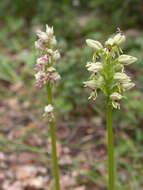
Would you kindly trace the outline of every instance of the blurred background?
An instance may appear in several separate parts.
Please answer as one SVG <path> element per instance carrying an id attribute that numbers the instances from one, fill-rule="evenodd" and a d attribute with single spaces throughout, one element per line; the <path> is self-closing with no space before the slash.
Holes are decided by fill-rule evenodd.
<path id="1" fill-rule="evenodd" d="M 47 102 L 46 92 L 45 89 L 39 90 L 35 87 L 34 78 L 34 66 L 36 61 L 37 53 L 34 47 L 34 42 L 36 39 L 35 31 L 39 28 L 45 30 L 45 24 L 53 26 L 58 43 L 58 47 L 62 56 L 60 63 L 57 67 L 62 79 L 54 90 L 54 98 L 56 109 L 56 126 L 57 144 L 62 190 L 107 190 L 107 149 L 105 100 L 100 93 L 96 102 L 88 101 L 89 90 L 83 88 L 83 81 L 87 80 L 89 76 L 85 68 L 85 63 L 91 59 L 92 51 L 85 44 L 85 38 L 92 38 L 103 42 L 112 34 L 116 32 L 118 26 L 124 32 L 127 37 L 127 41 L 123 48 L 125 53 L 138 57 L 138 63 L 127 68 L 129 74 L 136 83 L 136 87 L 128 93 L 128 99 L 121 102 L 121 111 L 114 111 L 113 116 L 115 140 L 116 180 L 116 190 L 143 190 L 143 184 L 143 97 L 143 4 L 142 0 L 78 0 L 1 0 L 0 3 L 0 190 L 53 190 L 53 180 L 51 156 L 51 142 L 49 136 L 49 127 L 47 121 L 42 118 L 43 109 Z"/>

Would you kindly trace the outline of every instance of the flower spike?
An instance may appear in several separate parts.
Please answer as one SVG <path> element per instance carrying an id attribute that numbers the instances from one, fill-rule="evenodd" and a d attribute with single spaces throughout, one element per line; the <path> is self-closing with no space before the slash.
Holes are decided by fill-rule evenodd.
<path id="1" fill-rule="evenodd" d="M 97 50 L 93 53 L 93 57 L 92 62 L 88 62 L 86 66 L 88 71 L 91 72 L 90 81 L 84 82 L 85 87 L 89 87 L 94 92 L 98 90 L 96 89 L 100 89 L 105 95 L 107 97 L 110 99 L 114 108 L 120 108 L 120 101 L 124 96 L 125 98 L 124 93 L 125 91 L 130 89 L 136 85 L 132 81 L 131 83 L 131 79 L 125 72 L 125 66 L 133 63 L 137 61 L 137 58 L 129 55 L 122 54 L 122 50 L 120 46 L 124 41 L 125 43 L 126 37 L 122 33 L 118 33 L 114 36 L 109 38 L 105 43 L 105 47 L 103 47 L 101 43 L 97 41 L 89 39 L 86 40 L 87 45 L 95 50 Z M 91 93 L 90 98 L 91 98 L 93 93 Z M 93 97 L 95 101 L 95 97 L 93 96 Z M 116 99 L 116 104 L 115 101 L 115 97 Z M 97 61 L 98 58 L 98 63 Z"/>

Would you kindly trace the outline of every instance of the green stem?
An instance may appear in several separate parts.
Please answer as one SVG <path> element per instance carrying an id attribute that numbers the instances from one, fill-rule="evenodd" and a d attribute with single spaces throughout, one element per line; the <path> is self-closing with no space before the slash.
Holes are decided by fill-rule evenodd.
<path id="1" fill-rule="evenodd" d="M 57 157 L 56 142 L 55 129 L 54 125 L 54 121 L 52 120 L 50 123 L 50 130 L 52 145 L 52 155 L 53 159 L 54 171 L 55 182 L 56 190 L 60 190 L 59 174 L 58 161 Z M 48 102 L 50 104 L 52 104 L 52 92 L 50 82 L 47 84 L 47 88 Z"/>
<path id="2" fill-rule="evenodd" d="M 108 174 L 109 188 L 108 186 L 109 190 L 114 190 L 114 140 L 113 136 L 112 121 L 112 108 L 111 103 L 107 98 L 107 122 L 108 138 Z"/>

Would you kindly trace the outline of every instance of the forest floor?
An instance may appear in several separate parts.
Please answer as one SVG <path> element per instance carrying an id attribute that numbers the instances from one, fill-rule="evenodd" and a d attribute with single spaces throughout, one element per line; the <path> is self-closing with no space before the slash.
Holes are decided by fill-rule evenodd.
<path id="1" fill-rule="evenodd" d="M 53 185 L 51 150 L 51 143 L 48 124 L 46 120 L 41 120 L 40 115 L 36 110 L 32 108 L 32 102 L 26 101 L 20 102 L 16 95 L 1 99 L 0 106 L 0 180 L 0 190 L 51 190 Z M 57 152 L 59 160 L 61 190 L 87 190 L 90 186 L 90 190 L 101 190 L 103 185 L 102 182 L 98 176 L 103 176 L 106 178 L 107 169 L 105 167 L 105 160 L 107 160 L 106 139 L 106 131 L 103 126 L 103 122 L 100 117 L 91 118 L 78 118 L 75 122 L 65 121 L 58 121 L 56 124 L 57 148 Z M 8 89 L 14 92 L 20 86 L 9 86 Z M 26 96 L 25 91 L 23 95 Z"/>

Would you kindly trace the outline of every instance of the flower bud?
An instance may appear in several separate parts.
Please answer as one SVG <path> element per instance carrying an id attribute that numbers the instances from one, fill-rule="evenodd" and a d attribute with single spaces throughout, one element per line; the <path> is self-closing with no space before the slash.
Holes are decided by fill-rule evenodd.
<path id="1" fill-rule="evenodd" d="M 124 90 L 129 90 L 135 86 L 136 85 L 132 82 L 126 82 L 128 83 L 123 83 L 122 86 L 126 89 Z"/>
<path id="2" fill-rule="evenodd" d="M 102 44 L 98 41 L 93 40 L 91 39 L 87 39 L 86 42 L 88 46 L 96 50 L 101 50 L 103 48 Z"/>
<path id="3" fill-rule="evenodd" d="M 48 27 L 50 26 L 46 25 L 46 31 L 47 35 L 51 37 L 51 35 L 52 37 L 54 32 L 53 31 L 53 27 Z"/>
<path id="4" fill-rule="evenodd" d="M 43 33 L 40 29 L 38 32 L 37 30 L 37 36 L 43 41 L 47 41 L 48 40 L 48 36 L 44 31 Z"/>
<path id="5" fill-rule="evenodd" d="M 114 79 L 117 80 L 118 80 L 122 83 L 130 82 L 131 80 L 129 76 L 128 76 L 124 73 L 117 72 L 116 74 L 115 72 Z"/>
<path id="6" fill-rule="evenodd" d="M 119 45 L 124 42 L 125 42 L 126 39 L 124 35 L 120 33 L 119 33 L 115 35 L 113 39 L 114 40 L 114 44 Z"/>
<path id="7" fill-rule="evenodd" d="M 106 46 L 113 46 L 114 45 L 114 41 L 113 38 L 109 38 L 105 43 Z"/>
<path id="8" fill-rule="evenodd" d="M 118 59 L 119 63 L 121 63 L 125 65 L 128 65 L 133 63 L 137 61 L 137 58 L 132 56 L 123 54 L 124 55 L 120 55 Z"/>
<path id="9" fill-rule="evenodd" d="M 51 46 L 55 47 L 57 43 L 55 36 L 54 35 L 51 39 L 51 43 L 50 41 L 51 45 Z"/>
<path id="10" fill-rule="evenodd" d="M 53 59 L 56 61 L 60 59 L 60 54 L 58 50 L 54 51 L 53 55 Z"/>
<path id="11" fill-rule="evenodd" d="M 39 38 L 39 40 L 35 41 L 35 48 L 39 50 L 42 50 L 43 46 L 42 42 Z"/>
<path id="12" fill-rule="evenodd" d="M 104 68 L 103 67 L 103 66 L 101 62 L 95 62 L 97 63 L 91 62 L 90 61 L 87 65 L 88 69 L 86 70 L 96 73 Z"/>
<path id="13" fill-rule="evenodd" d="M 88 87 L 94 90 L 94 88 L 95 90 L 97 86 L 95 80 L 92 80 L 84 82 L 84 86 L 87 87 Z"/>
<path id="14" fill-rule="evenodd" d="M 123 96 L 117 92 L 115 92 L 110 95 L 111 100 L 116 101 L 121 100 Z"/>

